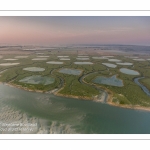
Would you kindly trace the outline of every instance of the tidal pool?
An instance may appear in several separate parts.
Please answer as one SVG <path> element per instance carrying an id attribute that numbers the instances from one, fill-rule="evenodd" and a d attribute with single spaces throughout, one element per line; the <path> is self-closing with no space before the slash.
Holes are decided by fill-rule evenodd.
<path id="1" fill-rule="evenodd" d="M 116 59 L 108 59 L 108 61 L 115 62 L 120 62 L 122 60 Z"/>
<path id="2" fill-rule="evenodd" d="M 94 59 L 107 59 L 109 58 L 103 57 L 91 57 Z"/>
<path id="3" fill-rule="evenodd" d="M 139 75 L 139 71 L 138 73 L 137 71 L 125 68 L 121 68 L 120 71 L 121 72 L 125 74 L 132 75 Z"/>
<path id="4" fill-rule="evenodd" d="M 23 79 L 19 80 L 19 82 L 30 84 L 37 84 L 48 85 L 54 83 L 55 79 L 51 77 L 44 77 L 46 76 L 42 77 L 41 75 L 35 75 L 33 76 L 26 77 Z"/>
<path id="5" fill-rule="evenodd" d="M 60 60 L 70 60 L 70 58 L 60 58 Z"/>
<path id="6" fill-rule="evenodd" d="M 26 67 L 28 68 L 23 68 L 23 70 L 34 72 L 44 71 L 45 69 L 44 68 L 36 67 Z"/>
<path id="7" fill-rule="evenodd" d="M 47 60 L 47 58 L 33 58 L 35 59 L 31 59 L 34 60 Z"/>
<path id="8" fill-rule="evenodd" d="M 8 66 L 17 65 L 21 63 L 1 63 L 0 66 Z"/>
<path id="9" fill-rule="evenodd" d="M 134 64 L 132 63 L 125 62 L 123 63 L 116 63 L 119 65 L 129 65 L 129 66 Z"/>
<path id="10" fill-rule="evenodd" d="M 63 62 L 55 61 L 50 61 L 45 63 L 52 64 L 63 64 Z"/>
<path id="11" fill-rule="evenodd" d="M 90 62 L 74 62 L 74 64 L 83 65 L 88 65 L 89 64 L 90 65 L 94 63 Z"/>
<path id="12" fill-rule="evenodd" d="M 83 72 L 81 70 L 77 69 L 65 68 L 63 68 L 58 71 L 58 72 L 67 74 L 72 75 L 79 75 Z"/>
<path id="13" fill-rule="evenodd" d="M 17 60 L 19 59 L 14 59 L 8 58 L 10 59 L 3 59 L 5 60 L 12 61 Z"/>
<path id="14" fill-rule="evenodd" d="M 109 63 L 101 63 L 104 65 L 108 67 L 115 68 L 117 67 L 117 65 Z"/>
<path id="15" fill-rule="evenodd" d="M 17 56 L 14 58 L 27 58 L 29 56 Z"/>
<path id="16" fill-rule="evenodd" d="M 133 59 L 133 60 L 138 61 L 145 61 L 145 59 L 139 59 L 141 58 L 137 59 Z"/>
<path id="17" fill-rule="evenodd" d="M 78 60 L 89 60 L 89 58 L 75 58 Z"/>
<path id="18" fill-rule="evenodd" d="M 94 83 L 103 84 L 107 85 L 114 86 L 122 87 L 123 85 L 123 84 L 122 80 L 121 80 L 115 77 L 117 76 L 115 75 L 111 77 L 102 77 L 104 76 L 96 77 L 93 81 Z"/>

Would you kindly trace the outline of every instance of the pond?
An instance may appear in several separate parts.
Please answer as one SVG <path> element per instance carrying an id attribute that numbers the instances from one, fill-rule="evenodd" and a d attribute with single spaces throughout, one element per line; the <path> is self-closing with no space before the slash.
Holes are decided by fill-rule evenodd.
<path id="1" fill-rule="evenodd" d="M 125 62 L 123 63 L 116 63 L 119 65 L 130 65 L 128 66 L 133 65 L 133 63 Z"/>
<path id="2" fill-rule="evenodd" d="M 34 60 L 47 60 L 47 58 L 33 58 L 35 59 L 31 59 Z"/>
<path id="3" fill-rule="evenodd" d="M 70 57 L 68 56 L 57 56 L 57 57 L 61 58 L 66 57 Z"/>
<path id="4" fill-rule="evenodd" d="M 45 53 L 35 53 L 38 55 L 43 55 Z"/>
<path id="5" fill-rule="evenodd" d="M 54 83 L 55 79 L 51 77 L 44 77 L 46 76 L 43 77 L 39 75 L 35 75 L 27 77 L 26 77 L 18 81 L 20 82 L 30 84 L 37 84 L 48 85 Z"/>
<path id="6" fill-rule="evenodd" d="M 1 63 L 0 66 L 8 66 L 17 65 L 21 63 Z"/>
<path id="7" fill-rule="evenodd" d="M 133 60 L 138 61 L 145 61 L 145 59 L 139 59 L 141 58 L 137 59 L 133 59 Z"/>
<path id="8" fill-rule="evenodd" d="M 41 57 L 46 58 L 50 56 L 38 56 L 36 57 Z"/>
<path id="9" fill-rule="evenodd" d="M 17 60 L 19 59 L 14 59 L 8 58 L 10 59 L 3 59 L 5 60 L 12 61 Z"/>
<path id="10" fill-rule="evenodd" d="M 88 57 L 90 56 L 79 55 L 76 57 Z"/>
<path id="11" fill-rule="evenodd" d="M 89 58 L 75 58 L 78 60 L 89 60 Z"/>
<path id="12" fill-rule="evenodd" d="M 132 56 L 125 56 L 123 57 L 130 58 L 138 58 L 140 57 Z"/>
<path id="13" fill-rule="evenodd" d="M 70 58 L 60 58 L 60 60 L 70 60 Z"/>
<path id="14" fill-rule="evenodd" d="M 109 58 L 103 57 L 91 57 L 94 59 L 107 59 Z"/>
<path id="15" fill-rule="evenodd" d="M 115 62 L 120 62 L 122 60 L 116 59 L 108 59 L 108 61 Z"/>
<path id="16" fill-rule="evenodd" d="M 44 68 L 36 67 L 26 67 L 28 68 L 23 68 L 23 70 L 34 72 L 44 71 L 45 69 Z"/>
<path id="17" fill-rule="evenodd" d="M 63 68 L 58 71 L 58 72 L 67 74 L 72 75 L 79 75 L 83 72 L 81 70 L 77 69 L 65 68 Z"/>
<path id="18" fill-rule="evenodd" d="M 139 71 L 138 73 L 137 71 L 125 68 L 121 68 L 120 71 L 121 72 L 125 74 L 132 75 L 139 75 Z"/>
<path id="19" fill-rule="evenodd" d="M 90 62 L 74 62 L 74 64 L 83 65 L 88 65 L 89 64 L 90 65 L 94 63 Z"/>
<path id="20" fill-rule="evenodd" d="M 93 80 L 94 83 L 103 84 L 107 85 L 114 86 L 122 87 L 123 85 L 123 84 L 122 80 L 116 78 L 116 75 L 115 75 L 111 77 L 105 77 L 101 76 L 97 77 Z"/>
<path id="21" fill-rule="evenodd" d="M 63 62 L 55 61 L 50 61 L 45 63 L 52 64 L 63 64 Z"/>
<path id="22" fill-rule="evenodd" d="M 29 56 L 17 56 L 14 58 L 27 58 Z"/>
<path id="23" fill-rule="evenodd" d="M 104 65 L 111 68 L 116 68 L 117 66 L 117 65 L 109 63 L 101 63 Z"/>

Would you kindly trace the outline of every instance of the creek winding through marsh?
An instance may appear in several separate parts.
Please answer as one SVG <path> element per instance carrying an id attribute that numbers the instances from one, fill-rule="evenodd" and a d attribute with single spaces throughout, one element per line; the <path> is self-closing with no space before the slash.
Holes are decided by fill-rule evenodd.
<path id="1" fill-rule="evenodd" d="M 134 82 L 145 92 L 149 97 L 150 95 L 150 91 L 146 88 L 148 87 L 146 87 L 138 81 L 141 79 L 144 79 L 146 77 L 136 77 L 138 78 L 134 78 Z"/>

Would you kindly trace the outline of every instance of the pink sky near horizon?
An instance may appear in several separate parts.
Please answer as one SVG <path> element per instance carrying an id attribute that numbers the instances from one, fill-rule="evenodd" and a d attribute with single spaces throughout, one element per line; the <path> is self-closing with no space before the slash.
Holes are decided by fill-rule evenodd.
<path id="1" fill-rule="evenodd" d="M 45 44 L 49 45 L 70 44 L 133 44 L 150 45 L 149 41 L 150 41 L 150 20 L 148 17 L 148 22 L 146 19 L 133 17 L 133 20 L 131 17 L 127 18 L 121 17 L 115 18 L 111 17 L 99 17 L 95 18 L 89 17 L 49 17 L 0 17 L 0 43 L 15 44 L 39 44 L 43 45 Z"/>

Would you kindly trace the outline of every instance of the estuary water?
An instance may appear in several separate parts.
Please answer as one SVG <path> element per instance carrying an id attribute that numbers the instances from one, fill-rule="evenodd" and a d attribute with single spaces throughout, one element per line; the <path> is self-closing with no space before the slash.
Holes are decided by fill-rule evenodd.
<path id="1" fill-rule="evenodd" d="M 150 133 L 150 112 L 146 111 L 128 109 L 111 106 L 107 104 L 84 100 L 80 100 L 71 98 L 58 97 L 48 93 L 39 93 L 31 92 L 19 89 L 2 84 L 0 84 L 0 122 L 8 122 L 10 123 L 14 121 L 23 122 L 32 122 L 37 123 L 37 126 L 33 133 L 73 133 L 96 134 L 124 134 L 128 133 L 135 134 L 133 133 L 143 134 Z M 23 133 L 22 131 L 18 133 Z"/>

